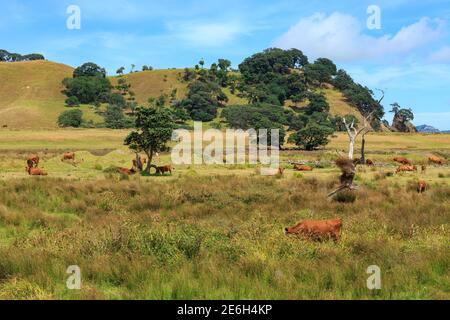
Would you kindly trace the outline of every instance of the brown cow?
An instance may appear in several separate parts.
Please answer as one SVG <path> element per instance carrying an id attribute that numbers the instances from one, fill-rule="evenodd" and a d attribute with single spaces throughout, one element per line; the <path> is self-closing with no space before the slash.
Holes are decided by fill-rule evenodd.
<path id="1" fill-rule="evenodd" d="M 32 163 L 32 166 L 37 167 L 39 163 L 40 159 L 38 155 L 30 155 L 27 159 L 27 163 L 28 167 L 30 167 L 30 163 Z"/>
<path id="2" fill-rule="evenodd" d="M 61 161 L 63 161 L 70 160 L 75 161 L 75 153 L 73 152 L 67 152 L 65 153 L 64 153 L 61 159 Z"/>
<path id="3" fill-rule="evenodd" d="M 424 181 L 419 181 L 418 184 L 417 189 L 418 193 L 422 193 L 426 191 L 427 187 L 427 183 Z"/>
<path id="4" fill-rule="evenodd" d="M 285 228 L 286 235 L 293 234 L 301 235 L 305 237 L 309 238 L 313 240 L 320 241 L 324 239 L 333 239 L 336 243 L 340 238 L 341 231 L 342 225 L 342 219 L 334 219 L 332 220 L 324 220 L 320 221 L 314 220 L 305 220 L 300 222 L 293 227 L 289 228 Z"/>
<path id="5" fill-rule="evenodd" d="M 295 164 L 294 166 L 294 170 L 297 171 L 313 171 L 313 168 L 311 166 L 303 165 Z"/>
<path id="6" fill-rule="evenodd" d="M 374 166 L 375 165 L 373 161 L 371 159 L 367 159 L 366 161 L 366 165 L 369 166 Z"/>
<path id="7" fill-rule="evenodd" d="M 397 168 L 396 173 L 403 172 L 408 172 L 417 171 L 417 167 L 412 165 L 402 165 Z"/>
<path id="8" fill-rule="evenodd" d="M 441 165 L 445 164 L 445 160 L 436 156 L 433 156 L 433 155 L 428 158 L 429 163 L 438 164 L 436 165 Z"/>
<path id="9" fill-rule="evenodd" d="M 170 165 L 166 165 L 164 166 L 160 166 L 156 168 L 156 174 L 160 174 L 164 175 L 166 172 L 170 172 L 168 173 L 172 174 L 172 170 L 174 170 L 174 168 Z"/>
<path id="10" fill-rule="evenodd" d="M 404 157 L 396 157 L 392 159 L 395 160 L 393 161 L 400 163 L 404 165 L 412 165 L 412 162 L 411 161 Z"/>
<path id="11" fill-rule="evenodd" d="M 136 164 L 136 160 L 132 160 L 132 167 L 131 169 L 120 167 L 117 168 L 117 170 L 120 174 L 125 175 L 133 175 L 137 173 Z"/>
<path id="12" fill-rule="evenodd" d="M 30 166 L 26 168 L 26 172 L 27 171 L 29 175 L 36 176 L 47 176 L 47 172 L 46 172 L 43 170 L 42 169 L 31 166 Z"/>

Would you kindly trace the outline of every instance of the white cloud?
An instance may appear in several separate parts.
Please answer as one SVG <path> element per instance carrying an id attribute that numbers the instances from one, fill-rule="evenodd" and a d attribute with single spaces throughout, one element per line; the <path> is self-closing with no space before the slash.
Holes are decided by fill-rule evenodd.
<path id="1" fill-rule="evenodd" d="M 175 37 L 192 46 L 213 47 L 220 47 L 230 43 L 237 37 L 250 34 L 249 28 L 244 24 L 238 21 L 230 21 L 226 22 L 180 22 L 168 24 L 168 29 Z"/>
<path id="2" fill-rule="evenodd" d="M 336 12 L 328 16 L 318 13 L 302 19 L 274 42 L 275 46 L 283 48 L 298 48 L 313 58 L 322 57 L 328 57 L 340 62 L 384 58 L 389 56 L 409 53 L 413 50 L 440 38 L 444 32 L 444 21 L 436 19 L 422 18 L 418 22 L 402 28 L 394 35 L 385 35 L 378 37 L 371 36 L 364 34 L 362 26 L 357 19 L 350 15 Z"/>
<path id="3" fill-rule="evenodd" d="M 439 50 L 435 52 L 430 55 L 429 60 L 432 62 L 442 63 L 446 63 L 450 62 L 450 47 L 448 46 L 444 46 Z"/>

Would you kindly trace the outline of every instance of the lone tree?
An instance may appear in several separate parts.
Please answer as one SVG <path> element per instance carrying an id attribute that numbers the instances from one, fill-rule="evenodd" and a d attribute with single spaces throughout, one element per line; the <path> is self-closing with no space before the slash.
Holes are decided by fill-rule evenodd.
<path id="1" fill-rule="evenodd" d="M 143 152 L 148 156 L 148 161 L 144 172 L 149 175 L 151 167 L 157 168 L 152 163 L 153 154 L 168 150 L 167 143 L 171 138 L 174 125 L 171 113 L 169 109 L 161 107 L 138 107 L 136 110 L 136 115 L 135 126 L 137 130 L 130 133 L 125 139 L 124 144 L 136 153 L 136 158 L 139 158 L 138 153 Z"/>

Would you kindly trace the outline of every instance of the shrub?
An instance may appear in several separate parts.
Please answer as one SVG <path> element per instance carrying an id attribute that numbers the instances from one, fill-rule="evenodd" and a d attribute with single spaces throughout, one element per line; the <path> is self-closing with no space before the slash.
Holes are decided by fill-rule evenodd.
<path id="1" fill-rule="evenodd" d="M 356 201 L 356 195 L 354 192 L 350 191 L 345 191 L 339 193 L 334 196 L 333 200 L 342 203 L 352 203 Z"/>
<path id="2" fill-rule="evenodd" d="M 58 118 L 57 122 L 60 127 L 75 127 L 77 128 L 81 126 L 82 122 L 82 111 L 78 109 L 74 109 L 76 110 L 70 110 L 62 112 Z"/>
<path id="3" fill-rule="evenodd" d="M 71 96 L 65 100 L 66 105 L 70 107 L 72 107 L 79 106 L 80 104 L 80 103 L 77 97 L 75 96 Z"/>

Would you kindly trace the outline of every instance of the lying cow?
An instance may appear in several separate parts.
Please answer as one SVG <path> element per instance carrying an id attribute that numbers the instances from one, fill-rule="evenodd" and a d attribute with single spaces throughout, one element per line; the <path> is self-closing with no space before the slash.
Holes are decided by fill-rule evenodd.
<path id="1" fill-rule="evenodd" d="M 27 171 L 29 175 L 36 176 L 47 176 L 47 172 L 46 172 L 43 170 L 42 169 L 31 166 L 30 168 L 30 166 L 26 168 L 26 172 Z"/>
<path id="2" fill-rule="evenodd" d="M 402 165 L 397 168 L 396 173 L 403 172 L 411 172 L 416 171 L 417 173 L 417 167 L 412 165 Z"/>
<path id="3" fill-rule="evenodd" d="M 296 164 L 295 166 L 294 164 L 294 170 L 297 171 L 313 171 L 313 168 L 311 166 L 303 165 Z"/>
<path id="4" fill-rule="evenodd" d="M 370 159 L 366 159 L 366 165 L 369 166 L 375 166 L 374 162 Z"/>
<path id="5" fill-rule="evenodd" d="M 406 158 L 404 157 L 395 157 L 392 159 L 396 162 L 400 163 L 404 165 L 412 165 L 412 162 Z"/>
<path id="6" fill-rule="evenodd" d="M 38 155 L 30 155 L 27 159 L 27 166 L 30 167 L 30 163 L 32 164 L 31 166 L 38 167 L 38 166 L 40 159 Z"/>
<path id="7" fill-rule="evenodd" d="M 445 164 L 445 160 L 436 156 L 430 156 L 428 159 L 429 163 L 438 164 L 436 165 L 441 165 Z"/>
<path id="8" fill-rule="evenodd" d="M 63 161 L 70 160 L 75 161 L 75 153 L 73 152 L 67 152 L 65 153 L 64 153 L 61 159 L 61 161 Z"/>
<path id="9" fill-rule="evenodd" d="M 164 175 L 166 172 L 170 172 L 168 173 L 172 174 L 172 170 L 174 170 L 174 168 L 170 165 L 164 165 L 166 166 L 162 166 L 156 167 L 156 174 L 160 174 Z"/>
<path id="10" fill-rule="evenodd" d="M 296 225 L 292 227 L 285 228 L 286 235 L 294 234 L 296 235 L 300 235 L 306 238 L 316 241 L 320 241 L 329 239 L 333 239 L 336 243 L 340 239 L 342 224 L 342 219 L 334 219 L 332 220 L 324 220 L 320 221 L 316 220 L 305 220 L 300 222 Z"/>

